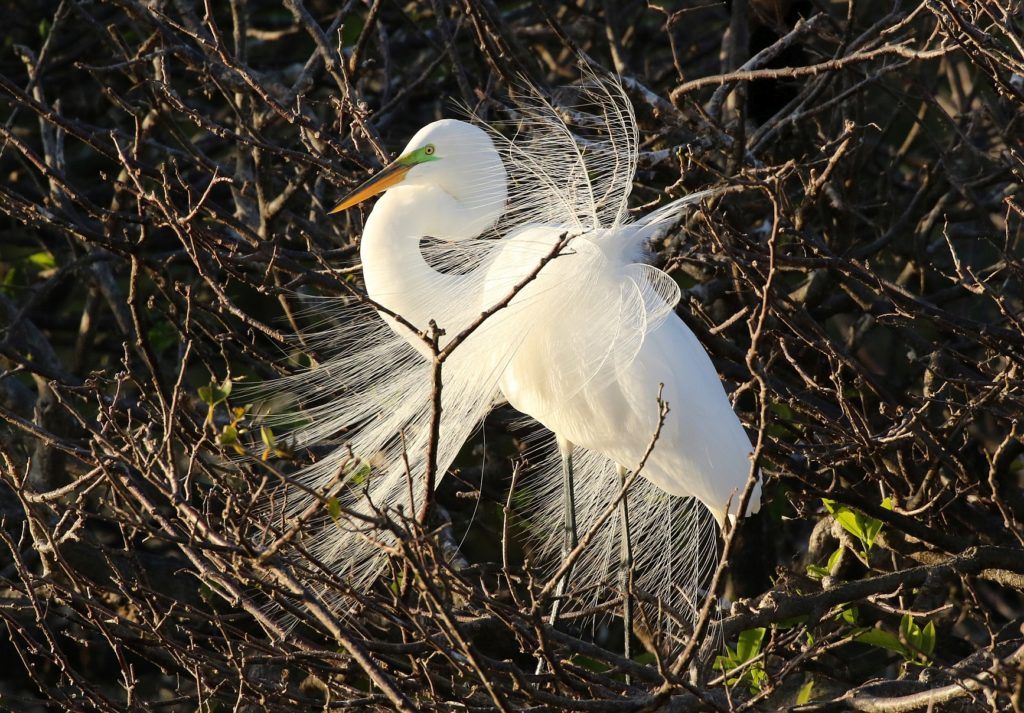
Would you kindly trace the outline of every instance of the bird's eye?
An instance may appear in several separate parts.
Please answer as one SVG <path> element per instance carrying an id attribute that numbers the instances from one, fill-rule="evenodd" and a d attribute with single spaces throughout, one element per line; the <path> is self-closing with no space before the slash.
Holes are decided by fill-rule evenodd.
<path id="1" fill-rule="evenodd" d="M 434 145 L 430 144 L 432 145 L 427 145 L 424 149 L 424 153 L 429 156 L 429 155 L 433 155 L 435 153 L 435 149 Z"/>

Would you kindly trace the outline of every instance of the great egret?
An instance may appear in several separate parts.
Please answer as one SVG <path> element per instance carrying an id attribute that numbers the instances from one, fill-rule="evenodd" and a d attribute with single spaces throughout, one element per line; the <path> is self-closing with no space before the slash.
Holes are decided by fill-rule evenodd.
<path id="1" fill-rule="evenodd" d="M 670 410 L 642 475 L 656 488 L 637 482 L 619 512 L 623 556 L 637 556 L 637 585 L 672 598 L 689 583 L 679 581 L 679 567 L 690 567 L 684 577 L 693 581 L 715 552 L 713 532 L 688 503 L 698 500 L 721 524 L 748 480 L 750 444 L 707 353 L 674 311 L 680 289 L 669 276 L 644 262 L 646 243 L 699 195 L 675 201 L 634 222 L 627 207 L 637 156 L 637 132 L 631 105 L 616 81 L 591 78 L 580 91 L 595 111 L 577 110 L 572 131 L 550 105 L 536 96 L 520 105 L 515 136 L 456 120 L 435 121 L 417 132 L 398 158 L 333 208 L 335 214 L 383 192 L 365 223 L 360 249 L 366 292 L 375 303 L 422 331 L 432 320 L 444 330 L 441 347 L 533 272 L 537 276 L 459 346 L 444 365 L 438 471 L 442 475 L 493 403 L 502 398 L 556 434 L 563 477 L 565 527 L 559 538 L 563 555 L 575 544 L 577 517 L 587 524 L 619 491 L 608 471 L 613 466 L 620 479 L 637 467 L 659 422 L 659 385 Z M 306 397 L 308 423 L 294 434 L 299 443 L 333 442 L 337 448 L 301 475 L 310 488 L 342 493 L 356 514 L 399 505 L 417 513 L 431 410 L 429 350 L 413 331 L 381 311 L 345 302 L 321 337 L 339 356 L 281 386 Z M 326 565 L 365 585 L 379 572 L 380 557 L 358 517 L 324 518 L 311 548 Z M 577 577 L 596 582 L 609 563 L 592 556 L 577 563 Z M 691 530 L 681 540 L 664 517 L 671 509 L 686 511 Z M 634 533 L 658 544 L 628 552 L 627 503 Z M 300 493 L 288 512 L 308 511 L 314 495 Z M 563 253 L 536 269 L 565 235 L 571 239 Z M 555 508 L 545 497 L 541 510 Z"/>

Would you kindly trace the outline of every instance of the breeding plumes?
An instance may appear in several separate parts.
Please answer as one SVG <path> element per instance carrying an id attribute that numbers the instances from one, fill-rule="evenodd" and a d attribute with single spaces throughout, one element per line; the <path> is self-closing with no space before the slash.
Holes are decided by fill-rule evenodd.
<path id="1" fill-rule="evenodd" d="M 362 271 L 370 304 L 352 300 L 318 301 L 325 325 L 315 342 L 335 355 L 318 367 L 272 385 L 271 390 L 301 395 L 303 425 L 290 434 L 297 446 L 330 444 L 332 450 L 297 476 L 309 491 L 291 492 L 284 515 L 309 512 L 321 495 L 340 499 L 345 514 L 322 512 L 310 522 L 312 551 L 334 574 L 358 587 L 368 585 L 381 570 L 380 549 L 360 516 L 400 507 L 409 516 L 420 510 L 432 411 L 431 350 L 417 332 L 429 333 L 431 321 L 444 331 L 439 343 L 442 348 L 489 309 L 514 297 L 466 338 L 443 364 L 437 470 L 442 475 L 492 406 L 503 399 L 556 435 L 561 457 L 543 461 L 543 486 L 532 498 L 537 518 L 568 518 L 566 531 L 540 527 L 542 549 L 565 551 L 619 493 L 623 475 L 639 466 L 659 424 L 659 388 L 669 407 L 658 441 L 626 500 L 635 569 L 634 589 L 661 598 L 681 612 L 692 611 L 692 595 L 715 555 L 714 521 L 724 522 L 728 503 L 735 509 L 750 472 L 750 444 L 706 352 L 674 311 L 681 292 L 670 276 L 644 262 L 647 244 L 704 193 L 671 202 L 632 222 L 627 203 L 637 162 L 637 129 L 629 101 L 616 81 L 590 76 L 579 89 L 580 105 L 566 109 L 572 128 L 535 92 L 517 105 L 511 131 L 446 119 L 421 128 L 398 158 L 331 211 L 336 213 L 384 191 L 367 219 L 361 241 Z M 572 573 L 575 582 L 613 585 L 627 509 L 620 508 Z M 567 497 L 556 496 L 561 483 Z"/>

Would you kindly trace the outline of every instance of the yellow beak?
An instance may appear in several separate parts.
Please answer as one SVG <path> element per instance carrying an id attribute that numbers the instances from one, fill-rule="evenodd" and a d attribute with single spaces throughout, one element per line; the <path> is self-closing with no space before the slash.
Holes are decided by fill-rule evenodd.
<path id="1" fill-rule="evenodd" d="M 379 173 L 355 189 L 352 193 L 330 210 L 329 214 L 338 213 L 358 204 L 369 198 L 382 192 L 404 180 L 406 175 L 412 166 L 395 161 L 388 165 Z"/>

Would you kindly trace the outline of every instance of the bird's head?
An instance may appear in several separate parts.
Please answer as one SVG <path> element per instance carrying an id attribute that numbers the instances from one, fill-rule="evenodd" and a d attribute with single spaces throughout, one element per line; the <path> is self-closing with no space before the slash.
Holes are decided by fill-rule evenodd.
<path id="1" fill-rule="evenodd" d="M 429 186 L 442 188 L 458 201 L 479 205 L 485 202 L 505 201 L 505 172 L 492 140 L 484 130 L 472 124 L 456 120 L 446 119 L 427 124 L 415 134 L 398 158 L 356 189 L 329 212 L 333 214 L 343 211 L 395 186 Z"/>

